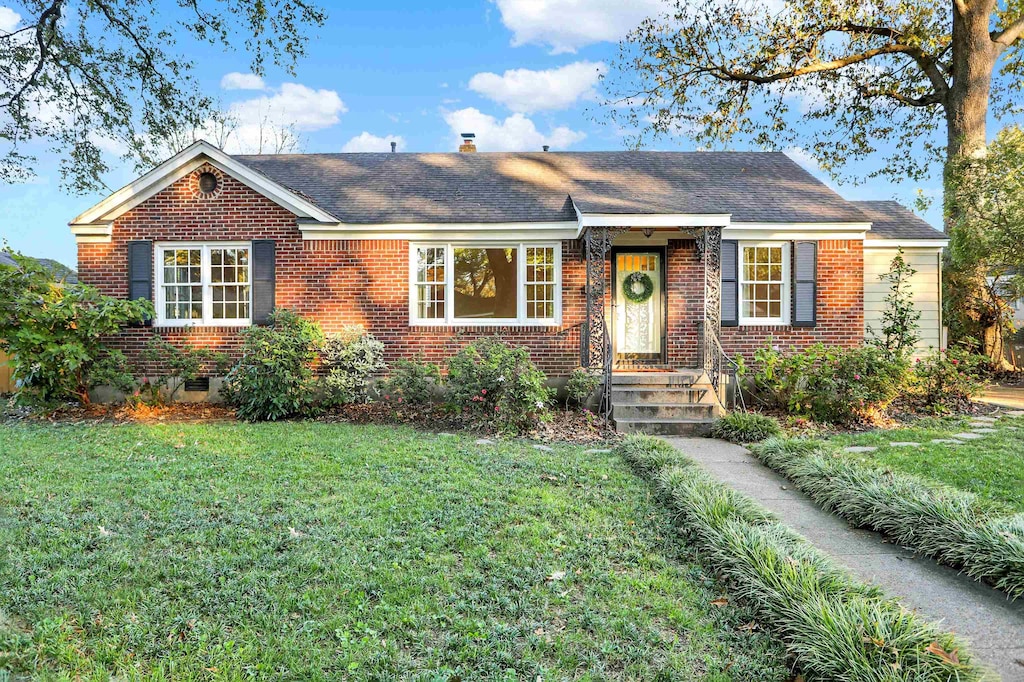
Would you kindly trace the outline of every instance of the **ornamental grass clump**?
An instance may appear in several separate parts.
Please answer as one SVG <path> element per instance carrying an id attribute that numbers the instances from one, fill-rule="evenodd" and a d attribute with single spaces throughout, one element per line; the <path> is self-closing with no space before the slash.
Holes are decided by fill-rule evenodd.
<path id="1" fill-rule="evenodd" d="M 763 463 L 786 476 L 800 489 L 828 510 L 859 526 L 867 527 L 888 535 L 901 545 L 915 549 L 1005 591 L 1014 599 L 1024 594 L 1024 515 L 1003 517 L 972 493 L 939 485 L 912 475 L 892 472 L 838 453 L 831 446 L 819 441 L 800 439 L 772 438 L 750 448 Z"/>
<path id="2" fill-rule="evenodd" d="M 737 411 L 729 414 L 715 421 L 709 433 L 712 437 L 742 444 L 758 442 L 772 436 L 778 436 L 782 434 L 782 430 L 777 420 L 769 416 L 753 412 L 741 412 Z"/>
<path id="3" fill-rule="evenodd" d="M 752 606 L 767 625 L 781 637 L 799 667 L 809 678 L 875 682 L 918 681 L 969 682 L 981 679 L 981 673 L 955 637 L 904 608 L 894 600 L 885 598 L 879 589 L 860 582 L 746 496 L 719 483 L 666 442 L 649 436 L 629 436 L 618 445 L 615 451 L 650 481 L 672 512 L 681 531 L 691 539 L 705 561 L 721 575 L 737 598 Z"/>

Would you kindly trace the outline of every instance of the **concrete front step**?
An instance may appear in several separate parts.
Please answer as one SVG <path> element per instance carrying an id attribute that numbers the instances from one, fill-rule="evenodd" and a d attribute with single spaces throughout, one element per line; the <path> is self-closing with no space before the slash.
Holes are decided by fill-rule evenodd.
<path id="1" fill-rule="evenodd" d="M 659 388 L 690 387 L 704 379 L 704 373 L 696 370 L 684 370 L 671 372 L 646 372 L 612 373 L 612 387 L 646 387 Z"/>
<path id="2" fill-rule="evenodd" d="M 715 406 L 711 404 L 689 403 L 625 403 L 613 402 L 613 415 L 616 420 L 623 419 L 712 419 Z"/>
<path id="3" fill-rule="evenodd" d="M 628 386 L 612 386 L 611 399 L 613 405 L 625 403 L 691 404 L 706 403 L 713 403 L 712 387 L 695 386 L 691 387 L 655 387 L 626 385 Z"/>
<path id="4" fill-rule="evenodd" d="M 687 435 L 700 436 L 705 435 L 709 432 L 712 421 L 705 419 L 665 418 L 659 419 L 641 418 L 637 419 L 629 418 L 614 418 L 613 421 L 617 431 L 624 433 L 645 433 L 655 435 Z"/>

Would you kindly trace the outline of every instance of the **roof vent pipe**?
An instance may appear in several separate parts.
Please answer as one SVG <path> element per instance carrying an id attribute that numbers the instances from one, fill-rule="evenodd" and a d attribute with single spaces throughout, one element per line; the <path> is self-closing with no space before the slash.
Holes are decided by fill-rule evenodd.
<path id="1" fill-rule="evenodd" d="M 397 142 L 395 141 L 391 141 L 390 143 L 391 149 L 391 153 L 395 153 L 396 151 L 397 146 Z"/>
<path id="2" fill-rule="evenodd" d="M 544 145 L 543 144 L 542 149 L 544 152 L 548 152 L 550 148 L 549 145 Z"/>

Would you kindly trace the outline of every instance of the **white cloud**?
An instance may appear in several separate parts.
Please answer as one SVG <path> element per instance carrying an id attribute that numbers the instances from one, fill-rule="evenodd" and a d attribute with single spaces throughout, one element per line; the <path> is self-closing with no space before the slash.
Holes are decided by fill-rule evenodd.
<path id="1" fill-rule="evenodd" d="M 821 170 L 819 164 L 807 150 L 799 146 L 793 146 L 783 150 L 786 155 L 792 160 L 800 165 L 809 171 L 814 172 Z"/>
<path id="2" fill-rule="evenodd" d="M 502 75 L 486 72 L 476 74 L 469 81 L 469 88 L 485 97 L 505 106 L 514 112 L 529 113 L 539 111 L 565 109 L 581 98 L 593 99 L 596 95 L 594 87 L 600 75 L 606 71 L 606 65 L 602 62 L 579 61 L 561 67 L 539 71 L 524 69 L 507 70 Z"/>
<path id="3" fill-rule="evenodd" d="M 236 72 L 231 72 L 224 75 L 220 82 L 220 87 L 225 90 L 264 90 L 266 86 L 262 78 L 256 74 Z"/>
<path id="4" fill-rule="evenodd" d="M 512 46 L 528 44 L 548 45 L 553 53 L 573 52 L 582 46 L 603 41 L 618 41 L 630 30 L 638 26 L 643 19 L 662 13 L 668 8 L 664 0 L 494 0 L 498 6 L 503 24 L 513 32 Z"/>
<path id="5" fill-rule="evenodd" d="M 584 139 L 585 133 L 562 126 L 556 127 L 546 134 L 539 131 L 532 121 L 519 112 L 501 121 L 472 107 L 444 113 L 444 119 L 453 133 L 452 138 L 456 145 L 458 133 L 471 132 L 476 134 L 476 144 L 480 151 L 540 151 L 543 145 L 547 144 L 556 149 L 564 149 Z"/>
<path id="6" fill-rule="evenodd" d="M 296 83 L 284 83 L 275 93 L 231 104 L 229 111 L 243 125 L 265 121 L 269 121 L 275 124 L 292 126 L 299 131 L 314 131 L 329 127 L 338 123 L 340 115 L 348 111 L 336 91 L 323 89 L 315 90 L 304 85 Z"/>
<path id="7" fill-rule="evenodd" d="M 403 136 L 393 135 L 388 135 L 380 137 L 365 131 L 359 135 L 352 138 L 343 146 L 341 151 L 346 153 L 359 152 L 390 152 L 391 148 L 390 143 L 393 141 L 397 143 L 397 151 L 404 150 L 406 144 Z"/>
<path id="8" fill-rule="evenodd" d="M 11 33 L 17 28 L 22 17 L 10 7 L 0 6 L 0 33 Z"/>

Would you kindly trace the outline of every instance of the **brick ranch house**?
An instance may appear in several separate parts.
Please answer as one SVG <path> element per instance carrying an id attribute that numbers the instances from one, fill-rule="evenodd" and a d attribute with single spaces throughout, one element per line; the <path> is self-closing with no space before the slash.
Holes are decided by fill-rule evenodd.
<path id="1" fill-rule="evenodd" d="M 276 305 L 316 320 L 329 332 L 347 324 L 361 324 L 385 344 L 387 360 L 418 357 L 441 363 L 469 341 L 492 334 L 529 348 L 535 363 L 552 378 L 564 377 L 581 364 L 606 372 L 607 401 L 620 428 L 672 431 L 714 413 L 727 357 L 750 354 L 768 342 L 798 349 L 817 342 L 848 347 L 862 342 L 868 326 L 878 327 L 886 286 L 877 280 L 900 247 L 919 273 L 912 282 L 922 313 L 922 349 L 941 343 L 939 259 L 947 238 L 895 202 L 849 202 L 781 153 L 709 152 L 477 153 L 469 135 L 458 153 L 315 154 L 234 156 L 199 141 L 71 221 L 78 244 L 79 280 L 114 296 L 152 299 L 157 313 L 149 328 L 126 328 L 113 342 L 134 358 L 153 333 L 238 355 L 240 327 L 263 322 Z"/>

